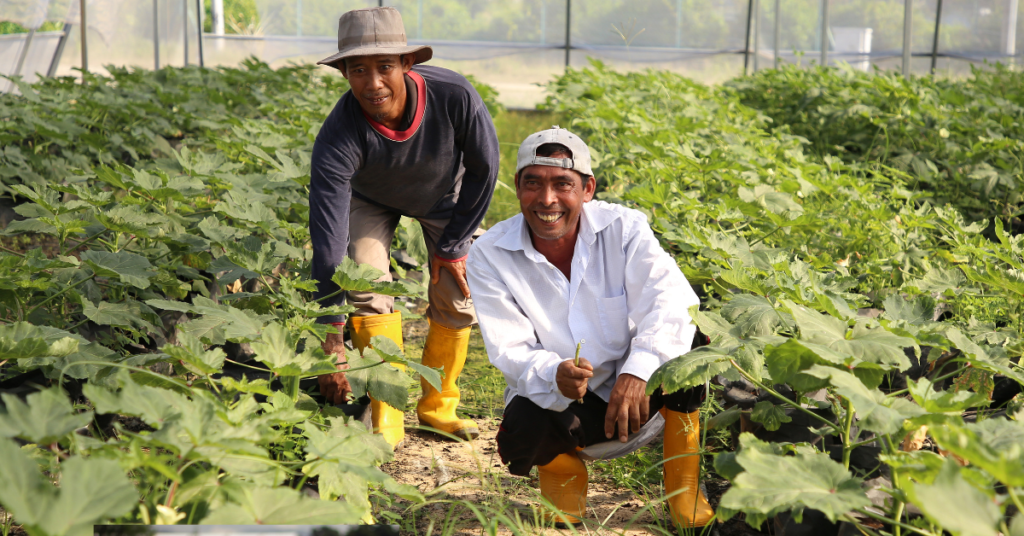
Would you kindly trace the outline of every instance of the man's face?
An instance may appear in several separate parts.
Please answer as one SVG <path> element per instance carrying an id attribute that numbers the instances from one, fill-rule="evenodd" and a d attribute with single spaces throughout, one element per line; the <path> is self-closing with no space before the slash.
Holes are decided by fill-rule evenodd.
<path id="1" fill-rule="evenodd" d="M 353 94 L 364 111 L 379 122 L 385 119 L 398 117 L 404 112 L 405 98 L 405 87 L 404 74 L 412 68 L 414 60 L 413 54 L 401 56 L 396 55 L 376 56 L 361 56 L 345 59 L 340 67 L 343 74 L 350 84 Z"/>
<path id="2" fill-rule="evenodd" d="M 516 192 L 522 212 L 535 237 L 544 240 L 557 240 L 576 229 L 584 203 L 592 200 L 596 185 L 595 177 L 583 177 L 575 171 L 551 166 L 535 165 L 522 169 L 516 184 Z"/>

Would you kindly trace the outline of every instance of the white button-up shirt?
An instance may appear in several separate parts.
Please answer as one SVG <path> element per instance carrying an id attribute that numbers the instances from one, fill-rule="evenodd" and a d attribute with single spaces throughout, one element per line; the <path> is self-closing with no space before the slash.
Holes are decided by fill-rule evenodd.
<path id="1" fill-rule="evenodd" d="M 563 412 L 572 401 L 562 395 L 555 384 L 558 364 L 574 357 L 577 342 L 586 339 L 580 354 L 595 367 L 587 388 L 608 402 L 617 375 L 627 373 L 646 381 L 660 365 L 689 351 L 696 330 L 687 309 L 700 301 L 672 258 L 661 248 L 641 211 L 593 200 L 583 206 L 579 232 L 571 264 L 571 280 L 534 248 L 522 213 L 497 224 L 473 244 L 467 262 L 467 276 L 490 362 L 503 373 L 507 382 L 506 404 L 516 395 L 524 396 L 543 408 Z"/>

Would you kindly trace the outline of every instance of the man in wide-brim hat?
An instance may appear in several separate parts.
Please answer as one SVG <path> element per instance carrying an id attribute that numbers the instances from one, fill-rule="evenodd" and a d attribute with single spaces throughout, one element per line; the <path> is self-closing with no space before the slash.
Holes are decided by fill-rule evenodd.
<path id="1" fill-rule="evenodd" d="M 390 246 L 401 215 L 418 219 L 430 254 L 429 331 L 421 359 L 424 365 L 445 370 L 440 393 L 426 382 L 417 409 L 420 423 L 459 437 L 472 438 L 478 435 L 476 423 L 455 416 L 460 394 L 455 382 L 465 363 L 470 329 L 477 321 L 466 280 L 465 261 L 473 235 L 487 212 L 498 172 L 499 145 L 491 117 L 481 97 L 464 77 L 447 69 L 419 65 L 433 57 L 430 46 L 408 46 L 400 12 L 390 7 L 348 11 L 339 20 L 338 52 L 318 63 L 338 68 L 351 85 L 325 121 L 315 141 L 311 162 L 310 229 L 313 251 L 312 277 L 318 281 L 318 299 L 336 292 L 331 276 L 346 254 L 358 263 L 371 265 L 386 273 L 382 280 L 390 280 Z M 360 349 L 374 336 L 383 335 L 402 345 L 401 317 L 391 297 L 365 292 L 349 292 L 348 299 L 357 310 L 349 320 L 350 336 Z M 373 427 L 397 448 L 405 436 L 401 410 L 371 400 Z M 319 377 L 321 392 L 330 402 L 342 403 L 352 392 L 343 372 Z M 323 345 L 325 352 L 345 355 L 341 334 L 329 334 Z M 341 327 L 345 320 L 342 316 L 321 316 L 320 321 Z M 344 295 L 322 300 L 321 305 L 341 305 Z"/>

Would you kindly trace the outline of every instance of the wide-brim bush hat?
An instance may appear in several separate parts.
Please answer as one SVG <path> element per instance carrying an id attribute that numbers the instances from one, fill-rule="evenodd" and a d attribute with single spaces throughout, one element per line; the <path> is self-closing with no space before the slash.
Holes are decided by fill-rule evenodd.
<path id="1" fill-rule="evenodd" d="M 415 46 L 408 45 L 402 17 L 398 10 L 392 7 L 376 7 L 349 11 L 343 14 L 339 19 L 338 52 L 316 63 L 338 67 L 338 62 L 343 59 L 357 56 L 414 54 L 416 64 L 425 62 L 432 58 L 432 47 L 423 45 Z"/>

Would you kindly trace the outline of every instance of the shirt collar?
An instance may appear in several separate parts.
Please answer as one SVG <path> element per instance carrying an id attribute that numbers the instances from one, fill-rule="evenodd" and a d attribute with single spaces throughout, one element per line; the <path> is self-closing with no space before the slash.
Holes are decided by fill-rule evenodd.
<path id="1" fill-rule="evenodd" d="M 589 245 L 596 241 L 596 234 L 600 232 L 621 216 L 617 211 L 608 209 L 602 206 L 603 203 L 592 201 L 583 205 L 579 238 L 580 236 Z M 495 242 L 495 246 L 511 251 L 521 250 L 526 251 L 526 244 L 530 243 L 528 224 L 522 214 L 515 215 L 509 230 L 499 239 Z M 529 249 L 533 249 L 531 243 Z"/>

